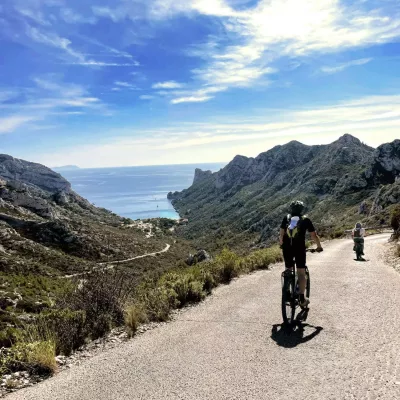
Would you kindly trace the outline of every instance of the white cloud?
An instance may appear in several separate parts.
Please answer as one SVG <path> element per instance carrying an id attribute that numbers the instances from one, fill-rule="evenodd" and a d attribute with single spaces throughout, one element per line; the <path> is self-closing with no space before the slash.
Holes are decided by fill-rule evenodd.
<path id="1" fill-rule="evenodd" d="M 225 0 L 155 0 L 151 2 L 142 2 L 147 8 L 146 16 L 157 20 L 171 18 L 182 13 L 188 16 L 201 15 L 215 18 L 224 28 L 210 37 L 208 41 L 193 48 L 185 53 L 203 59 L 203 65 L 193 71 L 193 77 L 200 87 L 204 85 L 211 86 L 246 87 L 257 85 L 269 74 L 275 73 L 274 65 L 281 57 L 300 57 L 318 53 L 339 52 L 348 49 L 362 47 L 389 42 L 400 36 L 400 16 L 398 8 L 391 6 L 397 3 L 389 0 L 374 9 L 364 1 L 347 3 L 336 0 L 282 0 L 278 1 L 260 0 L 257 5 L 246 8 L 245 3 Z M 108 15 L 115 21 L 125 18 L 140 18 L 140 12 L 131 3 L 119 2 L 116 8 L 102 10 L 104 18 Z"/>
<path id="2" fill-rule="evenodd" d="M 4 118 L 0 118 L 0 134 L 3 134 L 12 132 L 18 128 L 19 128 L 27 123 L 35 120 L 39 118 L 29 115 L 26 116 L 22 115 L 13 115 Z"/>
<path id="3" fill-rule="evenodd" d="M 132 160 L 138 165 L 155 164 L 160 164 L 228 161 L 238 154 L 254 156 L 278 144 L 283 144 L 291 140 L 298 140 L 307 144 L 324 144 L 332 141 L 345 133 L 349 133 L 374 146 L 396 139 L 400 128 L 400 95 L 390 96 L 371 96 L 305 110 L 267 109 L 262 111 L 259 116 L 240 118 L 226 118 L 227 123 L 221 123 L 222 117 L 215 115 L 216 124 L 212 120 L 195 123 L 177 123 L 157 129 L 139 131 L 132 128 L 129 137 L 120 137 L 121 133 L 117 131 L 112 132 L 110 143 L 88 145 L 83 148 L 75 147 L 67 151 L 63 150 L 56 154 L 38 156 L 37 161 L 50 165 L 62 160 L 64 164 L 76 164 L 88 167 L 132 165 Z"/>
<path id="4" fill-rule="evenodd" d="M 362 58 L 364 59 L 359 59 L 350 61 L 345 63 L 330 67 L 329 66 L 325 66 L 320 68 L 320 71 L 324 73 L 331 74 L 337 73 L 342 71 L 350 67 L 355 66 L 363 65 L 368 63 L 373 60 L 371 59 L 373 58 Z"/>
<path id="5" fill-rule="evenodd" d="M 171 100 L 171 103 L 174 104 L 178 104 L 188 102 L 205 102 L 213 98 L 212 96 L 190 96 L 188 97 L 184 97 L 178 98 Z"/>
<path id="6" fill-rule="evenodd" d="M 124 63 L 106 62 L 90 60 L 85 61 L 77 62 L 72 62 L 68 64 L 75 65 L 87 66 L 100 67 L 127 67 L 136 66 L 136 64 L 134 63 Z"/>
<path id="7" fill-rule="evenodd" d="M 205 102 L 214 98 L 213 94 L 215 94 L 227 90 L 227 86 L 212 86 L 196 90 L 192 90 L 165 92 L 158 92 L 159 94 L 168 95 L 172 95 L 175 97 L 171 101 L 172 104 L 178 104 L 188 102 Z"/>
<path id="8" fill-rule="evenodd" d="M 178 89 L 183 87 L 184 85 L 175 81 L 167 81 L 165 82 L 161 82 L 157 83 L 152 86 L 153 89 Z"/>
<path id="9" fill-rule="evenodd" d="M 114 84 L 118 86 L 126 88 L 137 89 L 136 85 L 126 82 L 122 81 L 115 81 Z"/>

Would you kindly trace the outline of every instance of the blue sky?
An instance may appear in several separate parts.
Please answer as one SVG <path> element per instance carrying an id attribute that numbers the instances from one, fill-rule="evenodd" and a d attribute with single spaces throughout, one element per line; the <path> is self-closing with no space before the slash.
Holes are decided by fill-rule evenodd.
<path id="1" fill-rule="evenodd" d="M 310 144 L 327 143 L 347 132 L 374 146 L 400 137 L 400 3 L 396 0 L 365 1 L 306 0 L 1 0 L 0 8 L 0 152 L 52 166 L 74 164 L 84 167 L 163 164 L 228 161 L 237 154 L 253 156 L 274 146 L 294 139 Z"/>

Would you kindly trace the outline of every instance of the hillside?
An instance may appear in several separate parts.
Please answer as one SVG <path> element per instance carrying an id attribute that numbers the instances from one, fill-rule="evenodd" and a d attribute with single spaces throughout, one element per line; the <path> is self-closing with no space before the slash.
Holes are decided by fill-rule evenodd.
<path id="1" fill-rule="evenodd" d="M 142 222 L 122 218 L 105 209 L 95 207 L 72 190 L 70 183 L 59 174 L 42 165 L 20 160 L 7 155 L 0 155 L 0 330 L 17 316 L 23 318 L 50 306 L 65 285 L 66 280 L 61 278 L 68 275 L 80 274 L 98 269 L 100 263 L 124 260 L 151 253 L 157 253 L 171 245 L 168 251 L 155 257 L 142 258 L 120 266 L 136 283 L 148 273 L 158 273 L 174 266 L 188 255 L 192 248 L 183 240 L 176 242 L 168 221 L 158 220 Z"/>
<path id="2" fill-rule="evenodd" d="M 197 171 L 193 186 L 181 192 L 170 193 L 169 197 L 181 216 L 189 219 L 189 224 L 180 230 L 181 235 L 213 250 L 225 246 L 245 249 L 254 246 L 262 246 L 276 240 L 277 232 L 282 216 L 286 214 L 291 200 L 299 198 L 305 201 L 308 207 L 308 213 L 315 221 L 320 231 L 335 234 L 343 233 L 345 228 L 349 228 L 359 219 L 372 224 L 388 222 L 391 206 L 400 201 L 400 184 L 396 178 L 400 173 L 400 139 L 375 149 L 369 147 L 353 136 L 346 134 L 332 144 L 326 145 L 310 146 L 294 141 L 282 146 L 278 146 L 253 158 L 237 156 L 224 168 L 213 174 Z"/>

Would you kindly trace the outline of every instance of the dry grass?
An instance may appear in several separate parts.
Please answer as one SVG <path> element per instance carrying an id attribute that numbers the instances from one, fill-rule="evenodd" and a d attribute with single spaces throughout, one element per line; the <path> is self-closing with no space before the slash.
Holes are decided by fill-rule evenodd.
<path id="1" fill-rule="evenodd" d="M 56 353 L 56 345 L 55 340 L 48 339 L 48 340 L 34 342 L 26 344 L 25 350 L 26 358 L 26 362 L 34 368 L 41 372 L 53 374 L 57 371 L 57 364 L 55 359 Z"/>
<path id="2" fill-rule="evenodd" d="M 129 337 L 133 337 L 137 330 L 140 325 L 141 324 L 147 321 L 146 313 L 142 305 L 138 304 L 132 304 L 126 308 L 125 315 L 125 326 Z"/>

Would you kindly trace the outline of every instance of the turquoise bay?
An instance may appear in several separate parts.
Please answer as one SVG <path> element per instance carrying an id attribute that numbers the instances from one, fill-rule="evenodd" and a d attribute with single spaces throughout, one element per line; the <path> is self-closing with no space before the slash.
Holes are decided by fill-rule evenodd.
<path id="1" fill-rule="evenodd" d="M 195 168 L 216 171 L 223 167 L 224 163 L 215 163 L 213 164 L 203 164 L 125 167 L 111 168 L 82 169 L 60 172 L 65 178 L 71 182 L 73 190 L 97 206 L 106 208 L 122 216 L 134 219 L 156 218 L 160 217 L 173 218 L 179 217 L 167 197 L 169 191 L 179 191 L 189 187 L 193 181 Z"/>

